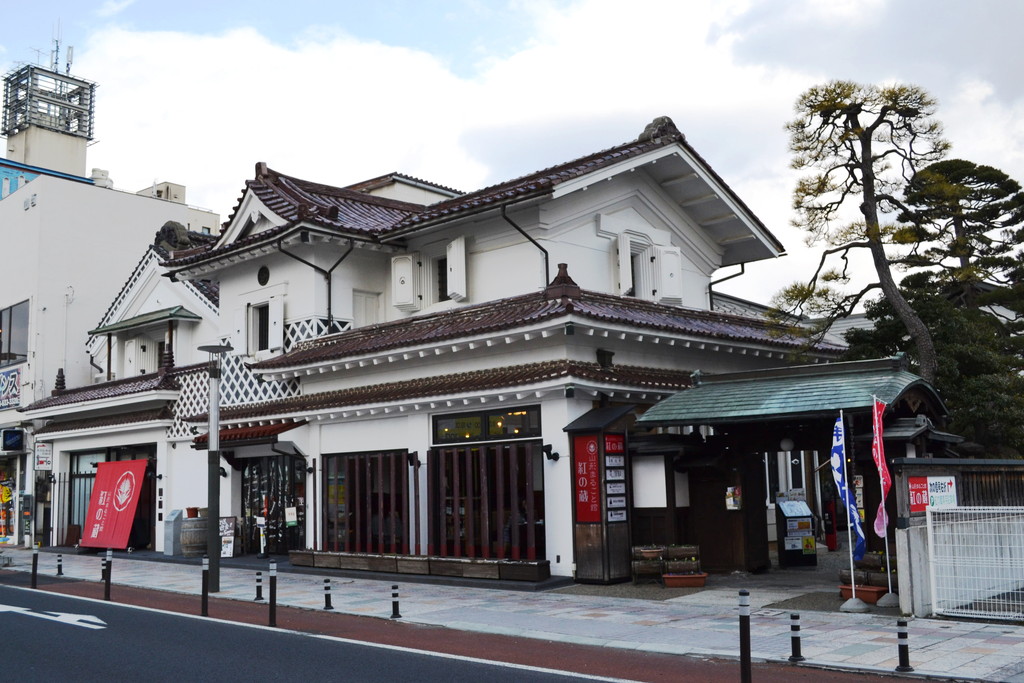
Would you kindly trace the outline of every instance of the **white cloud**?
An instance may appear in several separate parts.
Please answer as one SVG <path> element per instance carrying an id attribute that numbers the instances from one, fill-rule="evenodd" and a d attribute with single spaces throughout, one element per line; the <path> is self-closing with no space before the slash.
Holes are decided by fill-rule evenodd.
<path id="1" fill-rule="evenodd" d="M 136 1 L 134 0 L 106 0 L 96 12 L 97 15 L 101 17 L 109 17 L 117 15 L 130 6 Z"/>
<path id="2" fill-rule="evenodd" d="M 113 27 L 94 33 L 76 53 L 76 74 L 99 83 L 96 117 L 99 142 L 90 149 L 90 165 L 108 169 L 117 186 L 135 191 L 158 179 L 186 183 L 190 202 L 227 214 L 258 160 L 285 173 L 329 184 L 346 184 L 394 170 L 468 190 L 633 139 L 654 116 L 670 115 L 696 148 L 792 252 L 785 262 L 751 268 L 747 276 L 730 281 L 726 290 L 758 300 L 812 269 L 818 255 L 803 248 L 802 235 L 789 226 L 792 183 L 784 126 L 801 91 L 834 76 L 870 82 L 891 78 L 919 84 L 944 98 L 940 111 L 956 153 L 1024 178 L 1023 100 L 998 68 L 969 79 L 972 64 L 961 56 L 987 54 L 961 45 L 954 75 L 930 84 L 943 48 L 924 46 L 914 59 L 885 59 L 897 45 L 889 34 L 871 39 L 905 4 L 882 0 L 837 4 L 813 0 L 794 5 L 751 1 L 603 0 L 517 0 L 513 6 L 536 27 L 532 35 L 511 52 L 507 42 L 490 50 L 487 32 L 473 37 L 464 59 L 479 60 L 472 70 L 422 51 L 354 37 L 342 29 L 311 26 L 297 38 L 273 41 L 250 28 L 212 34 L 142 32 Z M 869 54 L 853 54 L 838 48 L 860 40 Z M 943 18 L 918 15 L 922 34 Z M 813 28 L 808 21 L 825 13 L 831 20 Z"/>

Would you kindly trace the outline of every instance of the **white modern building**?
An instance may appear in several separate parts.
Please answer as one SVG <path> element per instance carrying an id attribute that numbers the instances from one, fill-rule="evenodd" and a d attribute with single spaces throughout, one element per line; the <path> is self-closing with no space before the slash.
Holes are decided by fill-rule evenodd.
<path id="1" fill-rule="evenodd" d="M 198 232 L 218 232 L 218 216 L 186 205 L 183 190 L 170 199 L 156 196 L 163 186 L 137 193 L 115 190 L 106 172 L 94 169 L 86 176 L 86 148 L 93 135 L 95 84 L 31 64 L 19 67 L 5 75 L 2 129 L 6 159 L 0 160 L 0 231 L 8 253 L 0 276 L 0 426 L 7 437 L 0 458 L 0 543 L 30 544 L 34 527 L 37 541 L 45 539 L 54 490 L 51 480 L 53 464 L 44 447 L 42 463 L 33 463 L 35 424 L 18 410 L 50 394 L 58 379 L 69 387 L 91 384 L 103 371 L 91 365 L 86 347 L 87 331 L 95 327 L 158 228 L 168 221 L 176 221 Z"/>

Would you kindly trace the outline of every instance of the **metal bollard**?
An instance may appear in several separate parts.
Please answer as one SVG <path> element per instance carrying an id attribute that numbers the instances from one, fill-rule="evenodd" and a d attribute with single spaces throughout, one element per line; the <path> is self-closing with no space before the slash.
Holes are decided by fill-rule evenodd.
<path id="1" fill-rule="evenodd" d="M 395 619 L 401 618 L 401 614 L 399 612 L 399 600 L 398 585 L 392 585 L 392 613 L 390 618 Z"/>
<path id="2" fill-rule="evenodd" d="M 112 574 L 112 549 L 107 549 L 106 554 L 105 573 L 104 596 L 104 600 L 110 601 L 111 597 L 110 597 Z"/>
<path id="3" fill-rule="evenodd" d="M 898 638 L 898 649 L 899 665 L 895 667 L 895 671 L 900 672 L 911 672 L 915 670 L 910 665 L 909 656 L 908 623 L 906 620 L 897 620 Z"/>
<path id="4" fill-rule="evenodd" d="M 797 613 L 791 613 L 791 655 L 787 660 L 791 662 L 798 662 L 806 660 L 801 653 L 800 615 Z"/>
<path id="5" fill-rule="evenodd" d="M 56 576 L 63 576 L 62 561 L 62 554 L 57 554 L 57 569 Z"/>
<path id="6" fill-rule="evenodd" d="M 38 545 L 34 545 L 33 548 L 32 564 L 31 579 L 31 588 L 36 590 L 37 586 L 38 558 L 39 549 Z"/>
<path id="7" fill-rule="evenodd" d="M 256 595 L 253 601 L 264 601 L 262 590 L 263 592 L 262 580 L 263 582 L 263 575 L 262 571 L 256 571 Z"/>
<path id="8" fill-rule="evenodd" d="M 739 614 L 741 679 L 742 683 L 751 683 L 752 679 L 751 660 L 750 608 L 749 590 L 744 589 L 739 591 Z"/>
<path id="9" fill-rule="evenodd" d="M 202 559 L 201 599 L 201 616 L 208 616 L 209 588 L 210 568 L 208 555 L 204 555 Z"/>
<path id="10" fill-rule="evenodd" d="M 329 578 L 324 578 L 324 599 L 325 601 L 324 610 L 333 610 L 331 595 L 331 584 Z"/>
<path id="11" fill-rule="evenodd" d="M 269 627 L 276 627 L 276 611 L 277 565 L 275 560 L 271 560 L 269 566 Z"/>

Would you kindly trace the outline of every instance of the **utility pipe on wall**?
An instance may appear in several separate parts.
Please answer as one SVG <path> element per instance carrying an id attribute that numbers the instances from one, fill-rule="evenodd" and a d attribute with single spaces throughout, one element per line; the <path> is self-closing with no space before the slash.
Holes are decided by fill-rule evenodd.
<path id="1" fill-rule="evenodd" d="M 350 254 L 354 249 L 354 239 L 349 238 L 349 247 L 345 252 L 329 269 L 325 269 L 303 258 L 284 250 L 283 245 L 286 236 L 282 236 L 276 241 L 279 252 L 309 266 L 324 276 L 327 284 L 327 306 L 328 334 L 333 328 L 334 317 L 333 312 L 332 273 Z M 308 235 L 316 230 L 304 229 L 300 232 L 300 237 L 303 242 L 309 242 Z"/>

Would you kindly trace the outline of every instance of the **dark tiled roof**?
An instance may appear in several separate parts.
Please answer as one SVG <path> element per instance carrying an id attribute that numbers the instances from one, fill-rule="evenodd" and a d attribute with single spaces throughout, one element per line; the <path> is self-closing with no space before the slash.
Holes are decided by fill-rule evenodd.
<path id="1" fill-rule="evenodd" d="M 414 184 L 432 188 L 442 193 L 456 195 L 464 194 L 463 192 L 452 188 L 397 172 L 394 172 L 366 180 L 346 186 L 344 189 L 360 192 L 368 192 L 378 188 L 386 186 L 396 179 L 404 180 Z"/>
<path id="2" fill-rule="evenodd" d="M 165 266 L 172 268 L 186 266 L 238 251 L 242 251 L 249 246 L 260 244 L 278 237 L 286 233 L 295 226 L 291 223 L 288 223 L 237 239 L 232 243 L 218 247 L 206 248 L 199 248 L 181 251 L 176 251 L 164 262 Z"/>
<path id="3" fill-rule="evenodd" d="M 197 290 L 215 306 L 219 308 L 219 288 L 220 284 L 218 280 L 198 279 L 189 281 Z"/>
<path id="4" fill-rule="evenodd" d="M 219 437 L 221 445 L 228 443 L 236 444 L 242 441 L 265 440 L 305 424 L 305 421 L 270 425 L 246 426 L 232 426 L 219 429 Z M 198 446 L 206 446 L 209 442 L 209 432 L 197 436 L 192 440 Z"/>
<path id="5" fill-rule="evenodd" d="M 557 185 L 634 157 L 674 144 L 682 145 L 781 250 L 782 246 L 712 168 L 686 142 L 685 138 L 670 120 L 663 117 L 652 122 L 638 139 L 533 173 L 425 207 L 375 196 L 348 188 L 341 188 L 305 181 L 270 170 L 262 163 L 257 164 L 255 180 L 246 181 L 246 188 L 289 223 L 252 235 L 244 236 L 229 244 L 175 253 L 166 263 L 169 267 L 182 268 L 271 240 L 292 229 L 300 220 L 343 235 L 372 240 L 396 237 L 424 226 L 450 218 L 499 207 L 507 203 L 550 193 Z M 243 193 L 232 213 L 231 222 L 241 205 Z"/>
<path id="6" fill-rule="evenodd" d="M 345 233 L 353 233 L 361 235 L 376 235 L 387 230 L 391 225 L 422 209 L 421 205 L 414 204 L 303 180 L 275 172 L 261 165 L 261 175 L 249 183 L 250 189 L 277 215 L 289 221 L 306 220 Z"/>
<path id="7" fill-rule="evenodd" d="M 625 325 L 636 329 L 697 336 L 713 340 L 767 344 L 776 348 L 797 351 L 807 343 L 805 339 L 785 332 L 762 320 L 714 312 L 675 307 L 632 298 L 582 291 L 578 297 L 551 300 L 541 292 L 360 328 L 300 344 L 292 352 L 255 364 L 254 370 L 271 370 L 342 359 L 348 357 L 512 329 L 559 317 L 573 316 L 604 323 Z M 822 342 L 813 349 L 821 353 L 840 353 L 844 347 Z"/>
<path id="8" fill-rule="evenodd" d="M 684 136 L 670 122 L 655 136 L 642 135 L 639 139 L 473 192 L 456 198 L 431 205 L 424 211 L 410 216 L 393 226 L 394 231 L 401 232 L 438 219 L 444 219 L 455 215 L 500 205 L 511 201 L 549 193 L 557 185 L 627 159 L 676 143 L 686 145 Z"/>
<path id="9" fill-rule="evenodd" d="M 448 394 L 511 388 L 566 378 L 575 378 L 653 392 L 672 392 L 689 385 L 690 371 L 679 371 L 630 366 L 601 367 L 597 363 L 562 360 L 438 376 L 306 395 L 257 404 L 222 408 L 220 414 L 222 420 L 242 420 L 309 412 L 356 405 L 363 405 L 448 395 Z M 207 419 L 206 414 L 184 418 L 192 423 Z"/>
<path id="10" fill-rule="evenodd" d="M 185 368 L 177 368 L 170 372 L 164 373 L 158 372 L 112 381 L 64 390 L 19 409 L 21 412 L 26 412 L 120 397 L 152 391 L 165 390 L 176 390 L 180 388 L 176 375 L 186 370 Z"/>
<path id="11" fill-rule="evenodd" d="M 230 243 L 174 252 L 164 263 L 170 267 L 182 267 L 230 253 L 277 238 L 295 227 L 300 221 L 321 227 L 336 234 L 372 240 L 409 215 L 421 210 L 422 206 L 295 178 L 275 171 L 261 163 L 257 165 L 256 178 L 246 182 L 246 188 L 286 223 L 257 233 L 242 236 Z"/>
<path id="12" fill-rule="evenodd" d="M 156 409 L 115 414 L 106 416 L 59 422 L 51 422 L 35 432 L 37 437 L 49 434 L 84 430 L 88 429 L 135 424 L 146 422 L 172 420 L 173 416 L 168 406 Z"/>

